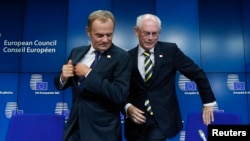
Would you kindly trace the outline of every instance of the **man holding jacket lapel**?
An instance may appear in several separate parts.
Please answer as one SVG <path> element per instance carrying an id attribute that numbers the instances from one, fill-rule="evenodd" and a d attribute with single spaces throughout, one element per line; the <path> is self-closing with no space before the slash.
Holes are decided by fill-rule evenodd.
<path id="1" fill-rule="evenodd" d="M 69 87 L 72 89 L 72 106 L 70 110 L 70 115 L 65 128 L 64 141 L 121 141 L 122 139 L 121 131 L 120 110 L 127 98 L 129 93 L 129 88 L 131 65 L 128 53 L 124 50 L 114 45 L 112 42 L 114 32 L 115 22 L 114 16 L 111 12 L 104 10 L 98 10 L 90 13 L 88 20 L 88 24 L 86 28 L 88 36 L 91 38 L 91 45 L 75 48 L 71 52 L 67 62 L 62 68 L 61 72 L 55 79 L 55 84 L 56 88 L 63 90 Z M 95 58 L 95 52 L 99 50 L 100 57 Z M 92 62 L 96 62 L 93 60 L 98 60 L 95 66 L 91 67 Z"/>

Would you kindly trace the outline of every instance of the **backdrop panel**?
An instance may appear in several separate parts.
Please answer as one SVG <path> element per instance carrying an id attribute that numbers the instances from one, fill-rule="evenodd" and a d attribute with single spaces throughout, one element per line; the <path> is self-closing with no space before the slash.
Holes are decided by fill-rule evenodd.
<path id="1" fill-rule="evenodd" d="M 250 103 L 249 105 L 250 101 L 250 73 L 247 73 L 247 81 L 246 79 L 247 83 L 246 82 L 247 86 L 247 88 L 246 89 L 247 93 L 248 105 L 247 109 L 248 107 L 248 116 L 247 114 L 248 118 L 248 124 L 250 124 L 250 112 L 249 111 L 250 107 Z"/>
<path id="2" fill-rule="evenodd" d="M 245 58 L 246 63 L 245 61 L 246 68 L 246 72 L 250 72 L 250 25 L 249 27 L 250 23 L 250 13 L 249 15 L 250 11 L 250 1 L 248 0 L 243 0 L 242 3 L 242 16 L 243 26 L 244 32 L 243 30 L 244 43 L 245 53 L 244 51 L 246 59 Z"/>
<path id="3" fill-rule="evenodd" d="M 128 50 L 134 47 L 138 44 L 138 40 L 134 32 L 134 28 L 136 24 L 136 19 L 139 15 L 148 13 L 155 14 L 155 0 L 146 0 L 148 1 L 142 0 L 136 0 L 138 1 L 130 0 L 125 0 L 127 1 L 121 0 L 113 0 L 112 3 L 112 11 L 114 14 L 116 18 L 116 28 L 114 38 L 114 43 L 122 48 L 126 50 Z"/>
<path id="4" fill-rule="evenodd" d="M 63 102 L 63 96 L 61 92 L 57 90 L 54 86 L 54 79 L 55 73 L 35 73 L 37 74 L 31 73 L 22 73 L 20 76 L 20 81 L 23 82 L 19 84 L 19 89 L 18 98 L 19 108 L 23 110 L 25 114 L 26 113 L 55 113 L 56 109 L 56 104 L 62 102 Z M 63 108 L 63 104 L 62 106 L 59 108 Z"/>
<path id="5" fill-rule="evenodd" d="M 0 20 L 1 18 L 0 27 L 0 49 L 1 47 L 0 56 L 0 67 L 0 72 L 19 72 L 20 68 L 20 59 L 22 51 L 22 50 L 21 46 L 15 41 L 19 41 L 22 40 L 23 23 L 24 21 L 23 19 L 24 15 L 25 5 L 24 1 L 20 0 L 21 1 L 11 0 L 6 0 L 4 1 L 0 1 Z"/>
<path id="6" fill-rule="evenodd" d="M 23 32 L 23 42 L 26 42 L 22 47 L 26 50 L 22 53 L 21 64 L 21 72 L 56 72 L 61 69 L 62 62 L 64 59 L 66 43 L 67 23 L 67 0 L 27 0 L 26 3 L 24 23 Z"/>
<path id="7" fill-rule="evenodd" d="M 0 73 L 0 134 L 0 141 L 5 141 L 6 130 L 8 126 L 9 120 L 10 119 L 12 114 L 12 110 L 14 110 L 18 109 L 17 97 L 18 93 L 19 74 L 17 73 Z"/>
<path id="8" fill-rule="evenodd" d="M 200 65 L 200 51 L 199 32 L 198 13 L 197 0 L 188 0 L 190 1 L 181 0 L 175 1 L 171 0 L 157 0 L 156 3 L 156 14 L 161 18 L 162 22 L 162 29 L 160 37 L 160 40 L 165 41 L 167 41 L 177 43 L 178 47 L 186 54 L 190 57 L 199 65 Z"/>
<path id="9" fill-rule="evenodd" d="M 203 0 L 199 0 L 199 13 L 200 33 L 201 51 L 201 55 L 203 67 L 206 71 L 211 72 L 245 72 L 244 55 L 244 50 L 242 30 L 241 11 L 241 1 L 231 0 L 226 1 L 222 0 L 221 1 L 215 0 L 209 0 L 211 1 Z"/>

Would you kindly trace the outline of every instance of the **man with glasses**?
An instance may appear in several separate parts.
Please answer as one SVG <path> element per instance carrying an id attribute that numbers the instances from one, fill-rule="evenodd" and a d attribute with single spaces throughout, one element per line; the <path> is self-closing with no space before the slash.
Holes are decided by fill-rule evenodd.
<path id="1" fill-rule="evenodd" d="M 136 26 L 134 29 L 135 33 L 139 41 L 139 45 L 129 51 L 132 61 L 132 70 L 130 88 L 130 94 L 128 98 L 127 103 L 124 107 L 125 109 L 125 113 L 127 117 L 125 121 L 125 136 L 128 141 L 166 141 L 167 138 L 171 138 L 177 135 L 183 127 L 181 115 L 175 88 L 175 80 L 177 71 L 181 72 L 185 76 L 196 83 L 198 88 L 203 105 L 203 120 L 206 125 L 210 124 L 214 119 L 213 112 L 213 108 L 216 104 L 216 99 L 212 90 L 205 72 L 180 50 L 175 43 L 164 42 L 158 41 L 161 29 L 161 21 L 157 16 L 150 14 L 144 14 L 137 17 Z"/>

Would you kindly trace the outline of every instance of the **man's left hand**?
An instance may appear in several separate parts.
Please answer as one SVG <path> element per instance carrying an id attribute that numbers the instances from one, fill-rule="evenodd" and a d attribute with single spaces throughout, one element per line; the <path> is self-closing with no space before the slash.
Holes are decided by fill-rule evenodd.
<path id="1" fill-rule="evenodd" d="M 213 110 L 214 107 L 212 106 L 204 106 L 203 109 L 202 113 L 203 112 L 202 116 L 204 124 L 207 125 L 214 121 L 214 117 Z"/>

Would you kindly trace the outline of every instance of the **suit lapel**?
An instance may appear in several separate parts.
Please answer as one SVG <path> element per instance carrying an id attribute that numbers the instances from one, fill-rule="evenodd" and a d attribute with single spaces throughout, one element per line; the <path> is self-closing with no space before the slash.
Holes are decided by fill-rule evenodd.
<path id="1" fill-rule="evenodd" d="M 154 64 L 153 73 L 150 83 L 153 83 L 159 73 L 158 73 L 161 67 L 162 63 L 163 60 L 165 56 L 164 55 L 161 50 L 160 46 L 157 44 L 154 49 L 154 57 L 155 61 Z"/>
<path id="2" fill-rule="evenodd" d="M 90 48 L 90 46 L 85 46 L 87 47 L 82 47 L 81 50 L 78 51 L 76 55 L 75 53 L 75 57 L 70 59 L 72 59 L 72 62 L 74 65 L 78 63 L 84 56 Z M 79 78 L 79 76 L 78 78 L 75 74 L 72 80 L 73 80 L 72 83 L 73 81 L 73 85 L 78 86 L 77 81 L 78 83 Z"/>
<path id="3" fill-rule="evenodd" d="M 88 47 L 81 48 L 83 49 L 79 51 L 73 59 L 72 57 L 72 62 L 73 64 L 77 64 L 84 56 L 90 48 L 90 46 L 86 46 Z"/>

